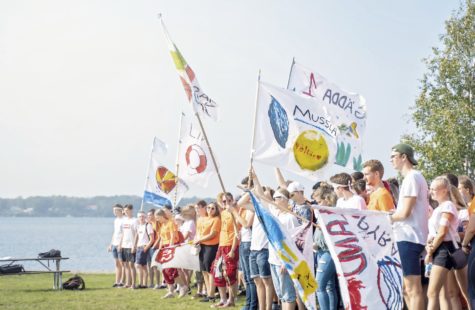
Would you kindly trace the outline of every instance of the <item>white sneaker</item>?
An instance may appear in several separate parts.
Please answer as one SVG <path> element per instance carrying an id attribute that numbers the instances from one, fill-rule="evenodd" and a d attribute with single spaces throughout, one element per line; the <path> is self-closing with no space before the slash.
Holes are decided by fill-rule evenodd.
<path id="1" fill-rule="evenodd" d="M 162 299 L 174 298 L 175 296 L 176 295 L 172 292 L 168 292 L 167 294 L 162 297 Z"/>
<path id="2" fill-rule="evenodd" d="M 188 291 L 188 287 L 186 286 L 182 286 L 184 287 L 180 287 L 180 292 L 178 296 L 178 298 L 181 298 L 187 295 Z"/>

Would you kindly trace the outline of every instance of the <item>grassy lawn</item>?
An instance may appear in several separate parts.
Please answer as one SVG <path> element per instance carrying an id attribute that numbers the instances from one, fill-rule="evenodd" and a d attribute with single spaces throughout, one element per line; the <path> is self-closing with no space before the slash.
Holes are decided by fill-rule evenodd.
<path id="1" fill-rule="evenodd" d="M 0 278 L 0 309 L 158 309 L 162 310 L 173 309 L 210 309 L 210 303 L 201 303 L 188 296 L 180 299 L 176 298 L 163 300 L 161 296 L 165 295 L 165 290 L 142 289 L 138 290 L 111 288 L 115 277 L 111 274 L 79 274 L 86 281 L 86 289 L 82 291 L 52 291 L 53 278 L 52 274 L 40 275 L 4 276 Z M 240 309 L 243 305 L 245 297 L 239 297 L 238 304 L 234 309 Z M 72 274 L 64 274 L 63 282 L 69 278 Z"/>

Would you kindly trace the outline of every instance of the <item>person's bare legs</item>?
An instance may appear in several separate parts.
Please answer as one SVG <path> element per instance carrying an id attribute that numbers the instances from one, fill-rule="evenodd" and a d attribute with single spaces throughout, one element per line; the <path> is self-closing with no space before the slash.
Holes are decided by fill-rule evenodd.
<path id="1" fill-rule="evenodd" d="M 131 286 L 134 287 L 135 287 L 136 283 L 136 270 L 133 262 L 128 262 L 130 270 L 131 270 L 131 283 L 132 281 Z"/>
<path id="2" fill-rule="evenodd" d="M 260 277 L 256 277 L 252 280 L 254 280 L 256 287 L 257 294 L 258 300 L 258 304 L 259 310 L 266 310 L 266 295 L 265 297 L 266 292 L 265 288 L 264 283 Z"/>
<path id="3" fill-rule="evenodd" d="M 473 310 L 471 307 L 469 300 L 468 291 L 468 265 L 462 269 L 456 270 L 454 271 L 456 280 L 458 284 L 460 290 L 463 296 L 466 301 L 469 310 Z"/>
<path id="4" fill-rule="evenodd" d="M 409 310 L 415 310 L 424 309 L 424 297 L 422 296 L 422 292 L 421 275 L 410 275 L 404 277 L 404 284 L 407 294 L 408 300 L 405 300 Z"/>
<path id="5" fill-rule="evenodd" d="M 454 270 L 450 270 L 447 275 L 446 281 L 443 285 L 442 289 L 440 290 L 439 301 L 441 310 L 461 310 L 462 306 L 459 296 L 459 288 L 455 276 Z"/>
<path id="6" fill-rule="evenodd" d="M 117 284 L 122 283 L 122 272 L 123 270 L 121 261 L 119 259 L 115 259 L 115 283 Z"/>
<path id="7" fill-rule="evenodd" d="M 429 285 L 427 294 L 428 298 L 428 305 L 427 310 L 439 310 L 439 295 L 442 287 L 446 281 L 448 269 L 437 265 L 433 265 L 430 276 L 429 281 Z M 415 309 L 423 309 L 422 307 L 420 308 L 410 308 L 410 310 Z"/>
<path id="8" fill-rule="evenodd" d="M 268 277 L 270 278 L 263 278 L 262 280 L 264 284 L 265 289 L 266 309 L 267 310 L 272 310 L 272 306 L 273 298 L 275 293 L 272 281 L 272 278 Z"/>

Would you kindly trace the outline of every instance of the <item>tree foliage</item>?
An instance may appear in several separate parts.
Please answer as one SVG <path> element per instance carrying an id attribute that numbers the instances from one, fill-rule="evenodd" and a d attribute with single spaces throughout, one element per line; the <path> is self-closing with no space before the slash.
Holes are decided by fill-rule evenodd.
<path id="1" fill-rule="evenodd" d="M 421 81 L 421 90 L 412 110 L 412 118 L 417 129 L 416 133 L 403 136 L 403 141 L 413 145 L 416 152 L 420 155 L 419 166 L 428 179 L 449 172 L 460 175 L 465 174 L 475 178 L 475 104 L 474 100 L 475 92 L 475 0 L 466 0 L 445 24 L 445 33 L 440 36 L 442 47 L 433 49 L 433 55 L 424 60 L 427 66 L 427 70 Z"/>

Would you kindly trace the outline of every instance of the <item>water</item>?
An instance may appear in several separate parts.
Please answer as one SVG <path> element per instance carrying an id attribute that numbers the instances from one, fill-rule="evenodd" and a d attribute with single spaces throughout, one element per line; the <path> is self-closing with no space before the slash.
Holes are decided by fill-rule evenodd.
<path id="1" fill-rule="evenodd" d="M 111 254 L 106 250 L 110 243 L 113 229 L 113 218 L 73 218 L 69 217 L 63 218 L 30 218 L 0 217 L 0 257 L 35 258 L 41 252 L 45 252 L 51 249 L 59 249 L 64 257 L 70 257 L 61 263 L 61 269 L 76 272 L 114 272 L 114 262 Z M 41 270 L 42 266 L 35 262 L 22 262 L 26 270 Z"/>

